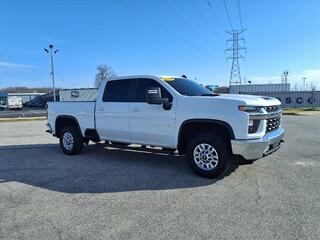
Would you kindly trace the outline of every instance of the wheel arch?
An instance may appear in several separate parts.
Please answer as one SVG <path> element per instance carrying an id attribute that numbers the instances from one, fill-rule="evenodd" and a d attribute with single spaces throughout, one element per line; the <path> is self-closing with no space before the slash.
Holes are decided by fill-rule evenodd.
<path id="1" fill-rule="evenodd" d="M 186 149 L 191 137 L 195 136 L 195 135 L 213 130 L 218 132 L 226 137 L 231 140 L 231 139 L 235 139 L 234 131 L 233 130 L 231 126 L 226 122 L 221 120 L 207 119 L 188 119 L 183 122 L 180 126 L 178 134 L 178 150 L 180 154 L 184 154 L 186 151 Z"/>
<path id="2" fill-rule="evenodd" d="M 78 130 L 81 136 L 83 137 L 80 126 L 78 121 L 74 116 L 68 115 L 59 115 L 56 117 L 55 124 L 55 136 L 59 138 L 61 132 L 63 128 L 63 127 L 68 126 L 75 126 Z"/>

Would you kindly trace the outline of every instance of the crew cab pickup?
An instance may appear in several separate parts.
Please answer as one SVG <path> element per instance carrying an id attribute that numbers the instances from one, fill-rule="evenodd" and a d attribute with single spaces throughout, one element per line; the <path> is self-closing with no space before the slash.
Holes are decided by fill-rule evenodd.
<path id="1" fill-rule="evenodd" d="M 69 155 L 77 154 L 82 150 L 84 143 L 88 144 L 89 141 L 125 146 L 132 144 L 149 149 L 156 147 L 168 152 L 172 151 L 176 154 L 185 155 L 192 169 L 201 176 L 210 178 L 219 176 L 225 169 L 233 155 L 239 155 L 250 161 L 258 159 L 279 149 L 284 133 L 283 127 L 281 129 L 282 114 L 279 100 L 270 97 L 224 94 L 214 94 L 203 86 L 195 81 L 180 77 L 165 76 L 165 77 L 143 75 L 139 76 L 121 77 L 102 81 L 96 100 L 92 102 L 49 102 L 47 131 L 60 139 L 60 145 L 63 152 Z"/>

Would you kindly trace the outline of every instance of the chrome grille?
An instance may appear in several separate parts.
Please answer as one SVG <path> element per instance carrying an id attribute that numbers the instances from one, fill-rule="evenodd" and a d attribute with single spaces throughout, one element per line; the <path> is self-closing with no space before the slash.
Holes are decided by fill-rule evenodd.
<path id="1" fill-rule="evenodd" d="M 276 106 L 268 106 L 263 108 L 269 113 L 272 112 L 276 112 L 280 110 L 280 106 L 278 105 L 274 105 Z"/>
<path id="2" fill-rule="evenodd" d="M 268 118 L 267 121 L 266 131 L 269 132 L 273 131 L 279 128 L 281 124 L 281 114 L 280 116 Z"/>
<path id="3" fill-rule="evenodd" d="M 275 130 L 279 128 L 281 124 L 281 110 L 280 105 L 276 105 L 272 106 L 268 106 L 263 108 L 267 111 L 268 115 L 266 127 L 266 132 L 270 132 Z"/>

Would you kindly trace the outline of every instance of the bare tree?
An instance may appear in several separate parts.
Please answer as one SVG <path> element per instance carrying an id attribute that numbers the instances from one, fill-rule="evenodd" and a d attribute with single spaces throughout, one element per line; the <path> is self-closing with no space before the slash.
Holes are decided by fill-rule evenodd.
<path id="1" fill-rule="evenodd" d="M 50 87 L 30 87 L 32 88 L 21 86 L 14 86 L 16 87 L 12 87 L 0 88 L 0 92 L 15 93 L 47 93 L 52 92 L 52 88 Z M 58 90 L 60 90 L 60 88 L 55 88 Z"/>
<path id="2" fill-rule="evenodd" d="M 103 80 L 114 77 L 118 76 L 117 75 L 113 70 L 112 67 L 105 65 L 101 64 L 97 66 L 97 68 L 98 72 L 95 77 L 94 86 L 98 88 Z"/>
<path id="3" fill-rule="evenodd" d="M 229 87 L 227 86 L 222 86 L 218 87 L 218 89 L 216 91 L 216 93 L 229 93 Z"/>

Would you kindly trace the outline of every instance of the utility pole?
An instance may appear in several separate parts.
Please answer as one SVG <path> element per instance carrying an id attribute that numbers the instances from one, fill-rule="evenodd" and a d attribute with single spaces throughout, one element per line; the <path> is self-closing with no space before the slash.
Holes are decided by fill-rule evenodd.
<path id="1" fill-rule="evenodd" d="M 315 87 L 312 87 L 312 110 L 315 111 L 315 99 L 316 101 L 315 96 Z"/>
<path id="2" fill-rule="evenodd" d="M 246 53 L 245 42 L 245 41 L 243 37 L 239 37 L 239 35 L 243 33 L 246 29 L 241 29 L 243 30 L 238 30 L 226 31 L 227 33 L 232 35 L 232 37 L 227 40 L 226 43 L 227 47 L 228 47 L 225 51 L 225 53 L 231 51 L 231 55 L 225 59 L 227 59 L 227 60 L 231 59 L 232 60 L 232 64 L 230 74 L 230 79 L 229 84 L 241 84 L 241 77 L 239 59 L 242 58 L 244 59 L 244 56 L 241 55 L 241 51 L 244 50 Z"/>
<path id="3" fill-rule="evenodd" d="M 49 46 L 50 51 L 49 50 L 45 48 L 44 49 L 45 52 L 49 54 L 49 52 L 50 52 L 51 66 L 51 71 L 50 75 L 52 76 L 53 90 L 54 103 L 56 101 L 56 97 L 55 84 L 55 80 L 54 67 L 53 56 L 59 51 L 58 49 L 56 50 L 52 49 L 55 47 L 51 44 Z"/>

